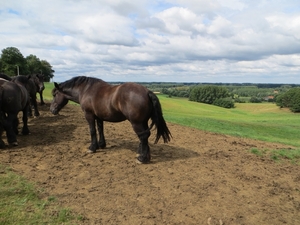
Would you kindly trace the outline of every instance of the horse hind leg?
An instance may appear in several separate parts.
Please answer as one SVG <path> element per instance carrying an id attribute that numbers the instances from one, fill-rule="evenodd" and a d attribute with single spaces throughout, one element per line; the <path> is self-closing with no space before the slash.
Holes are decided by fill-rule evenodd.
<path id="1" fill-rule="evenodd" d="M 17 137 L 16 131 L 17 127 L 15 127 L 15 122 L 18 120 L 17 115 L 18 114 L 8 114 L 8 116 L 4 119 L 3 124 L 4 129 L 6 132 L 7 142 L 8 140 L 9 145 L 13 146 L 17 146 L 18 144 L 17 139 L 16 135 Z"/>
<path id="2" fill-rule="evenodd" d="M 146 124 L 134 124 L 132 125 L 135 132 L 137 134 L 140 141 L 137 156 L 137 163 L 141 164 L 148 163 L 149 163 L 151 158 L 149 145 L 148 144 L 148 139 L 150 135 L 150 131 L 148 127 L 148 126 L 147 122 Z"/>
<path id="3" fill-rule="evenodd" d="M 27 135 L 31 133 L 30 132 L 28 126 L 28 114 L 27 116 L 29 106 L 29 104 L 23 111 L 22 119 L 23 123 L 22 133 L 23 135 Z"/>

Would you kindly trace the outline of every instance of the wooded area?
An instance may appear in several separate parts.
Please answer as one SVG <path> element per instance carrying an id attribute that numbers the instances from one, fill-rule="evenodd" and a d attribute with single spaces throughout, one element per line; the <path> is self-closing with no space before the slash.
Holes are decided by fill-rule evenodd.
<path id="1" fill-rule="evenodd" d="M 0 72 L 9 76 L 23 75 L 38 74 L 42 74 L 44 77 L 44 81 L 49 82 L 53 77 L 55 72 L 52 68 L 51 64 L 45 60 L 40 60 L 37 56 L 30 54 L 29 56 L 25 57 L 23 55 L 17 48 L 13 47 L 9 47 L 4 49 L 3 48 L 2 53 L 0 59 Z"/>

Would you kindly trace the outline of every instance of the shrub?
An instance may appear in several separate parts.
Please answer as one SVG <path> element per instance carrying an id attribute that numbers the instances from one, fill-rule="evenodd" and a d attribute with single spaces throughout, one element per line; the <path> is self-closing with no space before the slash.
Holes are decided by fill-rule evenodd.
<path id="1" fill-rule="evenodd" d="M 191 91 L 190 90 L 189 100 L 208 104 L 212 104 L 216 99 L 219 99 L 229 97 L 229 93 L 227 89 L 225 87 L 210 85 L 206 85 L 204 86 L 197 86 L 193 87 Z"/>
<path id="2" fill-rule="evenodd" d="M 234 102 L 230 99 L 222 98 L 224 99 L 216 99 L 213 103 L 213 105 L 219 106 L 225 108 L 234 108 Z"/>
<path id="3" fill-rule="evenodd" d="M 239 103 L 245 103 L 245 100 L 239 98 L 235 98 L 234 101 L 234 102 Z"/>
<path id="4" fill-rule="evenodd" d="M 262 101 L 262 99 L 257 97 L 251 97 L 249 101 L 251 103 L 261 103 Z"/>

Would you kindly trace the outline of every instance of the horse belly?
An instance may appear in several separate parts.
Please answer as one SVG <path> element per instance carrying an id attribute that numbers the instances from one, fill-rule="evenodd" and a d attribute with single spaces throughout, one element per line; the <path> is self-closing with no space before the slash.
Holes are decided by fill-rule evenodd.
<path id="1" fill-rule="evenodd" d="M 97 117 L 102 119 L 103 121 L 114 122 L 121 122 L 126 120 L 127 119 L 125 115 L 123 113 L 119 112 L 109 112 L 111 113 L 96 115 Z"/>

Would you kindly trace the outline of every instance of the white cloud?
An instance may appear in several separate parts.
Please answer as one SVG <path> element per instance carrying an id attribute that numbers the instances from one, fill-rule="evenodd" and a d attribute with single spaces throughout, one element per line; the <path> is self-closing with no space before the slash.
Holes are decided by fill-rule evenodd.
<path id="1" fill-rule="evenodd" d="M 25 56 L 33 54 L 42 59 L 49 61 L 55 71 L 55 81 L 62 81 L 76 75 L 97 76 L 109 81 L 158 81 L 203 82 L 265 82 L 300 83 L 300 67 L 299 63 L 300 53 L 300 8 L 297 0 L 275 1 L 271 3 L 267 1 L 223 0 L 214 1 L 194 0 L 158 1 L 136 0 L 129 1 L 113 0 L 105 0 L 41 1 L 18 0 L 14 1 L 1 1 L 0 6 L 0 48 L 17 47 Z"/>

